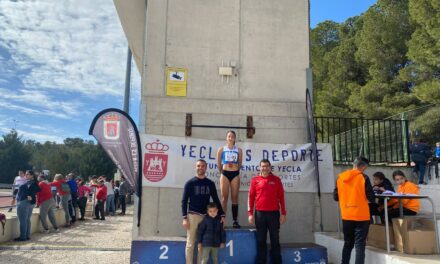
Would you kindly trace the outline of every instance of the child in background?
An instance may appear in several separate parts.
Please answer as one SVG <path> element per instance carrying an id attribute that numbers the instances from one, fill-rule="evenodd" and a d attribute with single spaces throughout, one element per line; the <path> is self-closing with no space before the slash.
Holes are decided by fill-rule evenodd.
<path id="1" fill-rule="evenodd" d="M 378 171 L 373 174 L 373 190 L 375 194 L 381 194 L 386 191 L 390 191 L 394 192 L 394 189 L 392 183 L 385 176 L 382 172 Z M 380 213 L 383 209 L 383 206 L 384 202 L 383 198 L 378 198 L 376 203 L 374 203 L 370 204 L 370 214 L 373 215 L 380 215 Z"/>
<path id="2" fill-rule="evenodd" d="M 393 171 L 393 178 L 395 182 L 399 185 L 398 188 L 397 193 L 402 194 L 408 194 L 419 195 L 419 190 L 418 186 L 408 180 L 403 172 L 399 170 Z M 403 211 L 403 215 L 416 215 L 420 208 L 420 199 L 402 199 Z M 392 209 L 388 211 L 388 215 L 390 222 L 392 218 L 399 217 L 399 205 L 398 200 L 394 199 L 390 201 L 389 205 Z"/>
<path id="3" fill-rule="evenodd" d="M 216 203 L 210 202 L 207 207 L 207 215 L 204 219 L 199 225 L 198 230 L 198 252 L 202 254 L 201 264 L 207 264 L 211 254 L 212 264 L 218 264 L 218 248 L 222 248 L 225 246 L 226 236 L 225 231 L 221 222 L 221 218 L 218 214 L 218 209 Z"/>
<path id="4" fill-rule="evenodd" d="M 387 179 L 383 173 L 379 171 L 373 174 L 373 191 L 377 194 L 381 194 L 386 191 L 390 191 L 394 192 L 394 189 L 392 183 Z"/>

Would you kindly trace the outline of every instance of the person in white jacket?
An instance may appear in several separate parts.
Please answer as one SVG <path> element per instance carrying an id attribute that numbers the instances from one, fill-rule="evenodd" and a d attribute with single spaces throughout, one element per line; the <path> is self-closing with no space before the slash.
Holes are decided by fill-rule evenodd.
<path id="1" fill-rule="evenodd" d="M 106 214 L 107 216 L 110 212 L 110 215 L 114 216 L 115 214 L 115 195 L 113 185 L 111 182 L 111 179 L 107 178 L 104 185 L 107 187 L 107 191 L 106 210 Z"/>

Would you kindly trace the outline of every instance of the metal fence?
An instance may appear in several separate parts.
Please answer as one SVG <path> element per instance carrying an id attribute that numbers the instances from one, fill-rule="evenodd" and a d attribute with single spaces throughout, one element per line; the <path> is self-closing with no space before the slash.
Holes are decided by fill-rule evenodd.
<path id="1" fill-rule="evenodd" d="M 394 163 L 409 163 L 409 129 L 407 120 L 384 120 L 356 118 L 320 117 L 314 117 L 317 143 L 329 143 L 332 145 L 333 157 L 335 163 L 349 163 L 359 156 L 363 156 L 369 159 L 373 163 L 385 163 L 389 164 Z"/>

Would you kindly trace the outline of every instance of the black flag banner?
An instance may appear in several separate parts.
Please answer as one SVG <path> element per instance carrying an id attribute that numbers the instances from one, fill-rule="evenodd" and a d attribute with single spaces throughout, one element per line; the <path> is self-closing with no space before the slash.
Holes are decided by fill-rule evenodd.
<path id="1" fill-rule="evenodd" d="M 142 180 L 141 165 L 142 167 L 141 156 L 141 148 L 139 134 L 136 126 L 133 120 L 124 111 L 114 108 L 110 108 L 104 110 L 97 114 L 93 120 L 89 130 L 89 134 L 94 136 L 98 142 L 109 156 L 139 198 L 138 215 L 138 227 L 140 223 L 141 207 Z"/>

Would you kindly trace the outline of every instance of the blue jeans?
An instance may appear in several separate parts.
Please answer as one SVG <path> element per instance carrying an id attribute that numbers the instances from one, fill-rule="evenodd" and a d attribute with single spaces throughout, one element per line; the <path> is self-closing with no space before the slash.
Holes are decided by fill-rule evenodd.
<path id="1" fill-rule="evenodd" d="M 115 209 L 114 196 L 115 198 L 114 194 L 109 194 L 111 195 L 107 195 L 106 204 L 106 213 L 112 212 L 110 213 L 114 214 L 115 213 Z"/>
<path id="2" fill-rule="evenodd" d="M 31 224 L 31 218 L 34 205 L 29 202 L 31 201 L 25 200 L 24 200 L 17 203 L 17 215 L 19 220 L 20 228 L 20 238 L 24 240 L 30 238 Z"/>
<path id="3" fill-rule="evenodd" d="M 415 164 L 414 171 L 419 173 L 419 178 L 418 182 L 419 184 L 423 184 L 424 180 L 425 171 L 426 167 L 426 163 L 424 162 L 415 162 Z"/>

